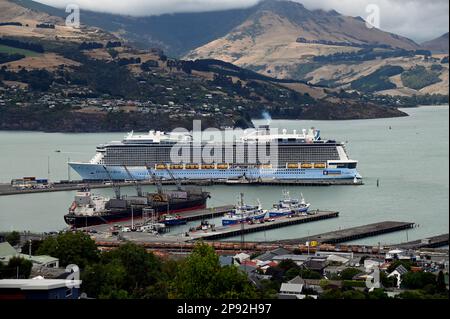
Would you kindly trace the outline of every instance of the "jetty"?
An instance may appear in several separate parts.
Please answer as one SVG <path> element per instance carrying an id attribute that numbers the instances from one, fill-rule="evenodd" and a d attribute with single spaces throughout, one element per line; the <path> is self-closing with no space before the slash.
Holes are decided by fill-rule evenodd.
<path id="1" fill-rule="evenodd" d="M 297 216 L 293 215 L 288 217 L 282 217 L 274 219 L 267 219 L 263 222 L 255 223 L 243 223 L 231 226 L 216 227 L 213 229 L 209 229 L 206 231 L 200 231 L 190 232 L 189 235 L 190 239 L 195 240 L 214 240 L 227 238 L 241 235 L 269 230 L 288 226 L 334 218 L 339 217 L 339 212 L 333 211 L 314 211 L 310 214 Z"/>
<path id="2" fill-rule="evenodd" d="M 327 244 L 336 244 L 379 235 L 409 229 L 414 227 L 414 223 L 410 222 L 383 221 L 381 222 L 365 225 L 345 229 L 333 231 L 296 239 L 275 241 L 279 244 L 287 244 L 296 245 L 303 244 L 314 241 L 318 243 Z"/>

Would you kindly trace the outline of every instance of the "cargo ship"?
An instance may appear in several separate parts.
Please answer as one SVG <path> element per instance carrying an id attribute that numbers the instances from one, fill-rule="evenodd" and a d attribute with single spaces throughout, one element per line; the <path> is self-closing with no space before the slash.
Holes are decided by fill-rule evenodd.
<path id="1" fill-rule="evenodd" d="M 65 222 L 73 228 L 79 228 L 102 224 L 110 223 L 137 218 L 152 218 L 159 219 L 162 215 L 179 213 L 206 208 L 207 200 L 210 196 L 208 192 L 204 192 L 198 188 L 191 187 L 184 190 L 168 191 L 153 193 L 142 194 L 141 196 L 127 196 L 111 198 L 95 195 L 87 188 L 81 190 L 76 193 L 74 201 L 69 209 L 68 214 L 64 215 Z"/>
<path id="2" fill-rule="evenodd" d="M 98 146 L 95 156 L 88 163 L 72 162 L 68 164 L 86 181 L 103 181 L 113 179 L 119 181 L 128 180 L 131 173 L 133 179 L 142 180 L 149 180 L 153 174 L 162 179 L 169 179 L 172 173 L 176 178 L 188 181 L 214 180 L 259 182 L 296 181 L 303 182 L 314 181 L 344 181 L 344 184 L 360 182 L 362 178 L 357 169 L 358 162 L 349 158 L 345 144 L 332 139 L 321 139 L 320 130 L 313 128 L 288 133 L 287 130 L 273 131 L 269 126 L 262 126 L 249 132 L 245 131 L 231 142 L 227 141 L 215 142 L 201 139 L 198 143 L 195 132 L 180 133 L 153 131 L 141 135 L 131 132 L 121 141 L 112 142 Z M 275 145 L 269 152 L 276 153 L 276 160 L 268 163 L 259 152 L 263 147 L 270 148 Z M 174 161 L 175 148 L 188 150 L 190 154 L 181 161 Z M 195 155 L 211 152 L 212 149 L 214 154 L 213 159 Z"/>

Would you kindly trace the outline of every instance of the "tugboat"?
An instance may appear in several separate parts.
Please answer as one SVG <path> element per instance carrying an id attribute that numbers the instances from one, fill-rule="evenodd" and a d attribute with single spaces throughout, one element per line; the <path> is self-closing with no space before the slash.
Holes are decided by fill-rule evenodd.
<path id="1" fill-rule="evenodd" d="M 274 205 L 273 209 L 269 210 L 269 217 L 273 218 L 278 217 L 287 216 L 297 214 L 306 214 L 311 204 L 306 202 L 304 198 L 302 193 L 301 196 L 301 202 L 297 199 L 291 199 L 289 192 L 283 191 L 284 199 L 279 201 L 279 203 Z"/>
<path id="2" fill-rule="evenodd" d="M 246 222 L 252 222 L 263 219 L 265 218 L 267 211 L 262 209 L 262 208 L 260 203 L 258 199 L 258 205 L 254 206 L 244 204 L 243 198 L 243 194 L 241 194 L 241 200 L 239 205 L 233 210 L 229 213 L 225 214 L 225 215 L 222 219 L 222 225 L 225 226 L 233 225 Z"/>

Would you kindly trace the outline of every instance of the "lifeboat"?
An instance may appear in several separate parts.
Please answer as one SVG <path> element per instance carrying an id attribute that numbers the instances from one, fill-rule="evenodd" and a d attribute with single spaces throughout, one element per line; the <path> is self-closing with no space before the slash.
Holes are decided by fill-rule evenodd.
<path id="1" fill-rule="evenodd" d="M 313 168 L 313 165 L 309 163 L 303 163 L 302 165 L 301 163 L 301 168 L 310 169 L 308 168 Z"/>
<path id="2" fill-rule="evenodd" d="M 221 170 L 225 169 L 229 169 L 229 164 L 218 164 L 217 167 L 217 169 L 223 169 Z"/>
<path id="3" fill-rule="evenodd" d="M 288 169 L 297 169 L 299 168 L 299 164 L 297 163 L 288 163 L 287 166 Z"/>
<path id="4" fill-rule="evenodd" d="M 326 168 L 326 164 L 322 163 L 315 163 L 314 166 L 314 168 L 321 169 L 322 169 Z"/>
<path id="5" fill-rule="evenodd" d="M 157 164 L 156 167 L 156 169 L 160 170 L 168 168 L 167 167 L 167 165 L 163 164 Z"/>
<path id="6" fill-rule="evenodd" d="M 215 169 L 215 165 L 213 164 L 203 164 L 202 166 L 201 164 L 201 169 Z"/>
<path id="7" fill-rule="evenodd" d="M 170 164 L 170 169 L 176 169 L 174 170 L 183 169 L 183 165 L 177 164 L 172 164 L 171 166 Z"/>
<path id="8" fill-rule="evenodd" d="M 185 167 L 187 169 L 199 169 L 199 165 L 195 164 L 186 164 Z"/>

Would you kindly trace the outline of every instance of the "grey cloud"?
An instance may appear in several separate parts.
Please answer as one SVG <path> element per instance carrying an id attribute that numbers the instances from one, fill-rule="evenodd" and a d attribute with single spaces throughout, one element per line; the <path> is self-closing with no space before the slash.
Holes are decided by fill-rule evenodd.
<path id="1" fill-rule="evenodd" d="M 381 29 L 408 37 L 418 42 L 422 42 L 439 36 L 448 31 L 449 17 L 449 0 L 319 0 L 293 0 L 304 4 L 309 9 L 320 9 L 329 10 L 333 9 L 345 15 L 367 17 L 366 6 L 370 4 L 376 4 L 380 7 Z M 156 15 L 165 13 L 210 11 L 249 7 L 259 2 L 261 0 L 129 0 L 125 1 L 121 0 L 34 0 L 36 1 L 58 7 L 63 7 L 69 3 L 79 4 L 81 9 L 119 14 L 124 14 L 137 16 Z"/>

